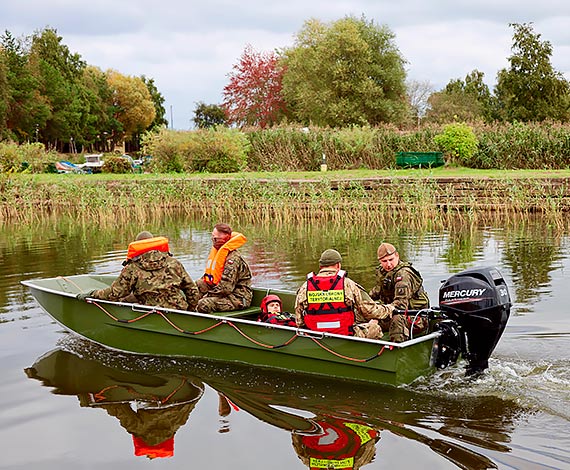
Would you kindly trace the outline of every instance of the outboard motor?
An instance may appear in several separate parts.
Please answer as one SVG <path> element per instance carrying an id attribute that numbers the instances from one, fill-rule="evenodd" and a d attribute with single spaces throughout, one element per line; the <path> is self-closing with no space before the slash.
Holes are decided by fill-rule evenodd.
<path id="1" fill-rule="evenodd" d="M 439 307 L 446 317 L 457 322 L 463 340 L 461 347 L 463 356 L 468 362 L 466 374 L 470 375 L 482 372 L 488 367 L 488 360 L 499 340 L 506 326 L 510 314 L 511 300 L 505 281 L 498 269 L 494 267 L 486 267 L 466 270 L 452 276 L 441 284 L 439 292 Z"/>

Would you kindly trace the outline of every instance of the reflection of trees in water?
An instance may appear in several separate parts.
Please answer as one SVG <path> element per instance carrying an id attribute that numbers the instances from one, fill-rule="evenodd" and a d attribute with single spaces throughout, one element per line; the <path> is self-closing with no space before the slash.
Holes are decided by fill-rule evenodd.
<path id="1" fill-rule="evenodd" d="M 485 237 L 485 233 L 480 229 L 469 225 L 466 225 L 447 231 L 446 244 L 445 248 L 440 256 L 441 260 L 447 264 L 454 271 L 464 269 L 472 264 L 480 256 Z"/>
<path id="2" fill-rule="evenodd" d="M 436 222 L 420 218 L 414 222 L 399 220 L 396 213 L 384 218 L 363 211 L 362 223 L 353 223 L 353 219 L 329 221 L 321 217 L 301 219 L 293 223 L 272 222 L 254 223 L 245 218 L 228 217 L 227 222 L 247 236 L 248 242 L 242 249 L 258 282 L 290 289 L 296 289 L 307 273 L 316 269 L 320 253 L 331 246 L 337 249 L 344 255 L 343 266 L 351 277 L 368 289 L 373 286 L 377 246 L 383 241 L 389 241 L 397 247 L 403 259 L 417 265 L 425 262 L 425 257 L 433 257 L 433 263 L 445 265 L 449 272 L 456 272 L 469 266 L 485 263 L 485 240 L 494 239 L 504 248 L 504 267 L 513 271 L 514 293 L 520 303 L 536 298 L 539 290 L 550 283 L 550 274 L 561 255 L 561 234 L 568 233 L 568 228 L 543 216 L 509 217 L 503 220 L 491 218 L 487 225 L 470 222 L 467 216 L 459 214 L 444 221 Z M 47 217 L 28 224 L 11 224 L 0 226 L 0 273 L 7 276 L 17 273 L 40 273 L 44 277 L 90 272 L 102 260 L 109 264 L 108 271 L 119 271 L 122 254 L 133 237 L 142 229 L 170 237 L 173 254 L 182 259 L 193 276 L 199 275 L 209 249 L 209 232 L 218 219 L 207 220 L 199 215 L 170 212 L 166 215 L 150 214 L 146 220 L 117 219 L 108 224 L 95 223 L 87 218 L 65 217 Z M 9 304 L 8 292 L 0 286 L 0 307 Z M 108 254 L 117 251 L 117 257 Z"/>
<path id="3" fill-rule="evenodd" d="M 534 300 L 550 286 L 551 280 L 550 273 L 560 267 L 558 262 L 565 257 L 559 240 L 540 234 L 533 236 L 526 234 L 516 236 L 511 239 L 507 238 L 503 250 L 504 264 L 511 270 L 515 291 L 515 297 L 518 303 L 527 303 Z"/>

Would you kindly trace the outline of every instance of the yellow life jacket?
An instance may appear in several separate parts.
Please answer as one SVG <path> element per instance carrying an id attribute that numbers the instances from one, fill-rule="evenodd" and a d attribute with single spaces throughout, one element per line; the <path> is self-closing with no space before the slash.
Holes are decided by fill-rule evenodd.
<path id="1" fill-rule="evenodd" d="M 206 265 L 205 273 L 203 278 L 206 283 L 210 285 L 216 285 L 220 282 L 228 254 L 244 245 L 247 240 L 245 236 L 238 232 L 232 232 L 231 237 L 219 250 L 213 247 L 210 251 Z"/>
<path id="2" fill-rule="evenodd" d="M 164 252 L 169 252 L 168 238 L 164 237 L 154 237 L 152 238 L 144 239 L 132 242 L 128 245 L 127 260 L 132 259 L 145 253 L 149 251 L 156 250 Z"/>

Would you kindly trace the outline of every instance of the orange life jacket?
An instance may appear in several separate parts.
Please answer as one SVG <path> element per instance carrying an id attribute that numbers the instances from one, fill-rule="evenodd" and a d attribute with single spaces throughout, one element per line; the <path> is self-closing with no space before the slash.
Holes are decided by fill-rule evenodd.
<path id="1" fill-rule="evenodd" d="M 316 276 L 311 272 L 307 277 L 307 299 L 308 305 L 304 317 L 304 321 L 309 329 L 345 335 L 353 335 L 353 327 L 355 320 L 355 316 L 353 310 L 346 304 L 344 288 L 345 271 L 339 269 L 338 273 L 332 276 Z"/>
<path id="2" fill-rule="evenodd" d="M 174 436 L 154 446 L 147 444 L 144 440 L 139 437 L 132 435 L 134 447 L 134 456 L 147 456 L 152 459 L 155 458 L 159 458 L 172 457 L 174 454 Z"/>
<path id="3" fill-rule="evenodd" d="M 245 236 L 238 232 L 232 232 L 231 237 L 219 250 L 213 247 L 210 251 L 206 265 L 205 273 L 203 276 L 204 281 L 208 284 L 213 286 L 218 284 L 221 280 L 227 256 L 230 252 L 239 248 L 245 244 L 247 240 Z"/>
<path id="4" fill-rule="evenodd" d="M 132 259 L 145 253 L 149 251 L 156 250 L 164 252 L 169 252 L 168 238 L 164 237 L 154 237 L 152 238 L 144 239 L 132 242 L 128 245 L 127 260 Z"/>

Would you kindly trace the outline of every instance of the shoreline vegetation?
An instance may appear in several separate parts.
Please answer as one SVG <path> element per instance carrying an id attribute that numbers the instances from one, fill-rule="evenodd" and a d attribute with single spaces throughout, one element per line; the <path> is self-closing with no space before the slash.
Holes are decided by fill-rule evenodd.
<path id="1" fill-rule="evenodd" d="M 139 220 L 170 213 L 184 213 L 188 216 L 214 218 L 237 217 L 255 222 L 271 222 L 286 223 L 313 220 L 348 223 L 360 223 L 365 219 L 381 225 L 394 222 L 431 227 L 460 223 L 516 222 L 533 215 L 547 216 L 550 226 L 561 228 L 565 226 L 570 204 L 570 170 L 480 170 L 441 167 L 430 169 L 386 170 L 352 170 L 317 172 L 247 172 L 224 174 L 132 174 L 128 175 L 106 174 L 84 175 L 62 174 L 24 174 L 0 175 L 0 224 L 27 223 L 59 215 L 74 216 L 78 222 L 108 224 L 122 217 Z"/>
<path id="2" fill-rule="evenodd" d="M 151 155 L 140 174 L 113 172 L 104 165 L 100 174 L 56 174 L 45 171 L 64 156 L 45 149 L 39 142 L 21 145 L 0 142 L 0 224 L 25 223 L 60 215 L 69 215 L 86 224 L 110 224 L 120 218 L 137 220 L 177 213 L 209 220 L 237 218 L 254 222 L 285 223 L 319 221 L 355 224 L 366 223 L 434 227 L 445 227 L 458 223 L 481 224 L 493 222 L 522 224 L 530 216 L 548 217 L 548 226 L 564 227 L 570 207 L 570 125 L 553 123 L 527 124 L 516 123 L 499 125 L 473 125 L 427 126 L 407 133 L 388 127 L 369 128 L 353 127 L 340 129 L 291 127 L 254 130 L 219 128 L 191 131 L 162 130 L 143 136 L 141 156 Z M 431 150 L 444 152 L 445 165 L 433 168 L 399 169 L 396 165 L 397 152 L 422 152 Z M 437 136 L 446 136 L 445 145 L 437 140 Z M 325 162 L 329 171 L 318 171 Z M 85 156 L 75 153 L 76 163 Z"/>

